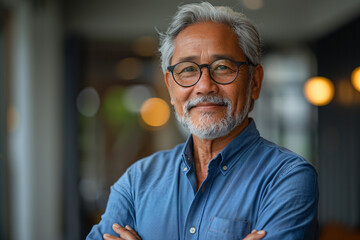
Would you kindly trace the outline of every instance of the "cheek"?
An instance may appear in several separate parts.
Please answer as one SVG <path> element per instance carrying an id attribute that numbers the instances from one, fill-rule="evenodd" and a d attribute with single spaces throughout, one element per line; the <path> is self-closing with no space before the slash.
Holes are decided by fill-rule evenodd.
<path id="1" fill-rule="evenodd" d="M 174 102 L 176 103 L 173 105 L 175 109 L 175 110 L 179 116 L 182 116 L 183 114 L 183 105 L 178 102 Z"/>
<path id="2" fill-rule="evenodd" d="M 172 98 L 172 103 L 175 108 L 175 109 L 179 116 L 182 116 L 183 112 L 183 108 L 185 104 L 188 99 L 189 94 L 185 91 L 182 91 L 178 89 L 174 90 Z"/>
<path id="3" fill-rule="evenodd" d="M 236 112 L 238 113 L 241 112 L 245 105 L 247 96 L 247 91 L 242 88 L 238 88 L 233 90 L 235 90 L 236 91 L 232 91 L 231 94 L 232 98 L 230 98 L 230 100 L 232 103 L 232 108 L 233 106 L 232 113 L 233 115 L 235 111 Z"/>

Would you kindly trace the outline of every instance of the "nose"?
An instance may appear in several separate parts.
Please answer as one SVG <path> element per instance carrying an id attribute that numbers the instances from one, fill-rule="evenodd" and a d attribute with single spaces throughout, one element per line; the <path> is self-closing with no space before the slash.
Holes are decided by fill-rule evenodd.
<path id="1" fill-rule="evenodd" d="M 193 87 L 196 89 L 194 89 L 197 95 L 205 95 L 214 94 L 218 93 L 219 87 L 218 89 L 218 84 L 214 81 L 212 80 L 210 75 L 209 70 L 207 67 L 203 67 L 202 69 L 202 73 L 201 78 L 200 78 L 198 83 Z"/>

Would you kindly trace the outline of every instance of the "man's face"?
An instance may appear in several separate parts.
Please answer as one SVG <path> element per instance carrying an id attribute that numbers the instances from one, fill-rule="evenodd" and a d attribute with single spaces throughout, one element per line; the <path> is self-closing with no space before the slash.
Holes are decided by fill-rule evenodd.
<path id="1" fill-rule="evenodd" d="M 222 85 L 215 82 L 210 78 L 209 71 L 205 68 L 202 69 L 203 73 L 199 82 L 193 86 L 189 87 L 183 87 L 178 85 L 173 79 L 169 72 L 165 72 L 165 80 L 171 97 L 171 101 L 179 118 L 187 117 L 194 128 L 200 128 L 204 129 L 209 128 L 215 124 L 222 124 L 229 115 L 233 117 L 241 115 L 247 116 L 248 109 L 243 109 L 248 101 L 258 99 L 260 91 L 262 76 L 262 69 L 260 65 L 254 68 L 254 72 L 251 86 L 249 86 L 249 71 L 247 66 L 244 65 L 239 67 L 239 73 L 234 82 L 226 85 Z M 192 61 L 198 64 L 209 64 L 218 59 L 222 58 L 226 58 L 237 61 L 246 62 L 247 60 L 244 54 L 238 44 L 238 40 L 236 35 L 227 25 L 210 22 L 193 24 L 181 31 L 174 41 L 174 53 L 171 61 L 171 65 L 175 64 L 182 61 Z M 213 96 L 226 99 L 230 102 L 231 108 L 229 110 L 229 105 L 222 102 L 208 100 Z M 188 102 L 202 97 L 205 101 L 196 101 L 195 105 L 189 109 L 186 108 Z M 242 123 L 244 118 L 241 118 Z"/>

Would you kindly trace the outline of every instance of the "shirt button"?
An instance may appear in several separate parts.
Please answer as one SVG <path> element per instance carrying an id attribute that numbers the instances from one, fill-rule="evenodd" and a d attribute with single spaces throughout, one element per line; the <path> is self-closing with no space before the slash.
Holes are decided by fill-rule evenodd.
<path id="1" fill-rule="evenodd" d="M 228 168 L 225 164 L 222 168 L 225 172 Z"/>
<path id="2" fill-rule="evenodd" d="M 196 230 L 196 228 L 195 227 L 191 227 L 189 231 L 190 231 L 191 234 L 195 234 Z"/>
<path id="3" fill-rule="evenodd" d="M 185 167 L 184 166 L 183 171 L 187 171 L 188 169 L 189 168 Z"/>

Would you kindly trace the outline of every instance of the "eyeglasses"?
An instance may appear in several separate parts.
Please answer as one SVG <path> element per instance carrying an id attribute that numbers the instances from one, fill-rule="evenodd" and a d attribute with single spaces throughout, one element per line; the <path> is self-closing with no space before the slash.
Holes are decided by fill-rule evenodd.
<path id="1" fill-rule="evenodd" d="M 190 87 L 198 83 L 202 75 L 202 71 L 201 69 L 205 67 L 208 68 L 211 79 L 216 83 L 224 85 L 232 83 L 237 77 L 239 72 L 239 67 L 243 65 L 251 65 L 251 62 L 240 62 L 229 59 L 218 59 L 209 64 L 202 64 L 200 65 L 194 62 L 190 61 L 186 61 L 180 62 L 174 65 L 168 66 L 167 68 L 171 73 L 175 82 L 179 85 L 183 87 Z"/>

